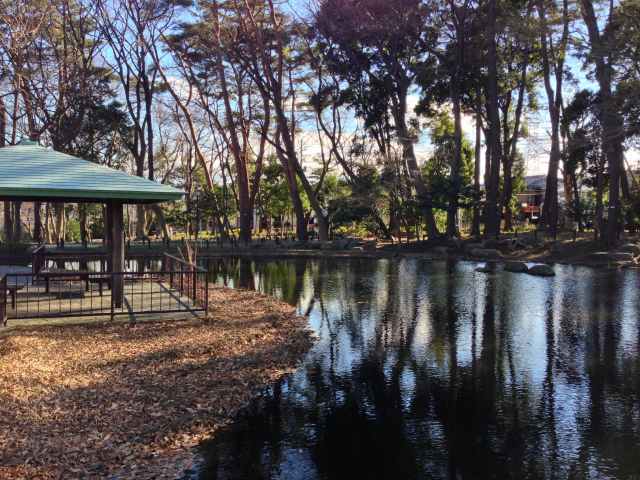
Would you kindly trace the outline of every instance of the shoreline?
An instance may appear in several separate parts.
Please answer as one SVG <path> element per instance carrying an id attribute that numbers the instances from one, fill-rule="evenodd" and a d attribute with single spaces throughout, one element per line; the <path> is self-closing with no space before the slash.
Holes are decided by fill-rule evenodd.
<path id="1" fill-rule="evenodd" d="M 475 256 L 468 253 L 452 252 L 446 254 L 434 252 L 433 250 L 415 251 L 399 249 L 395 250 L 390 249 L 367 252 L 347 250 L 343 251 L 331 251 L 307 249 L 283 250 L 278 249 L 264 250 L 257 249 L 255 250 L 235 250 L 211 253 L 199 256 L 201 259 L 236 258 L 257 258 L 268 259 L 291 258 L 301 258 L 320 259 L 324 258 L 367 259 L 417 258 L 435 261 L 444 261 L 451 259 L 462 261 L 491 262 L 512 262 L 517 261 L 524 262 L 569 265 L 597 268 L 640 268 L 640 265 L 629 262 L 621 262 L 613 260 L 595 260 L 587 257 L 588 255 L 569 258 L 551 254 L 539 254 L 528 252 L 521 254 L 505 254 L 494 258 Z"/>
<path id="2" fill-rule="evenodd" d="M 505 236 L 498 240 L 483 240 L 470 238 L 449 240 L 444 239 L 413 241 L 403 244 L 343 238 L 325 242 L 313 241 L 305 244 L 293 241 L 276 245 L 271 241 L 245 246 L 214 246 L 197 250 L 199 260 L 217 259 L 226 257 L 253 258 L 358 258 L 370 259 L 408 257 L 435 260 L 445 260 L 449 258 L 468 261 L 516 261 L 585 266 L 600 268 L 636 267 L 640 262 L 640 237 L 626 237 L 621 243 L 620 250 L 609 252 L 589 235 L 575 236 L 564 234 L 556 239 L 545 239 L 530 233 L 522 233 L 518 235 Z M 103 252 L 98 248 L 81 249 L 78 245 L 69 245 L 64 248 L 53 248 L 47 251 L 51 258 L 64 260 L 77 259 L 79 254 L 89 260 L 94 260 Z M 154 247 L 148 249 L 137 247 L 125 253 L 129 261 L 150 260 L 161 261 L 165 250 Z M 0 265 L 27 264 L 32 260 L 30 256 L 8 256 L 0 254 Z M 474 255 L 474 250 L 493 251 L 492 255 Z M 633 258 L 621 259 L 619 253 L 633 252 Z"/>
<path id="3" fill-rule="evenodd" d="M 527 252 L 520 254 L 504 254 L 500 257 L 494 258 L 477 257 L 467 253 L 455 252 L 444 254 L 434 252 L 432 248 L 421 251 L 408 249 L 399 248 L 395 249 L 381 249 L 373 251 L 297 249 L 229 249 L 199 253 L 200 260 L 227 258 L 259 258 L 268 259 L 291 258 L 305 258 L 314 259 L 329 258 L 382 259 L 405 258 L 419 258 L 436 261 L 444 261 L 448 259 L 453 259 L 461 261 L 496 262 L 505 262 L 516 261 L 581 266 L 596 268 L 640 268 L 640 264 L 631 262 L 621 262 L 613 260 L 605 261 L 588 258 L 588 255 L 575 257 L 566 257 L 549 253 L 541 255 Z M 26 264 L 28 262 L 11 262 L 5 259 L 0 261 L 0 265 Z M 146 257 L 155 258 L 156 254 Z"/>
<path id="4" fill-rule="evenodd" d="M 3 453 L 0 478 L 175 478 L 192 468 L 196 459 L 194 447 L 233 420 L 238 412 L 276 380 L 294 371 L 314 342 L 305 318 L 297 315 L 294 307 L 273 298 L 247 290 L 216 288 L 211 293 L 212 309 L 206 319 L 157 321 L 122 324 L 102 323 L 79 325 L 20 327 L 0 337 L 0 358 L 4 366 L 0 372 L 0 447 Z"/>

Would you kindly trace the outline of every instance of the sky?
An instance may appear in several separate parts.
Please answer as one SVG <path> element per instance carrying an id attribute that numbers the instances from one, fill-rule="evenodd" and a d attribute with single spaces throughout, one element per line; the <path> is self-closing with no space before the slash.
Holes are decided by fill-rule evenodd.
<path id="1" fill-rule="evenodd" d="M 541 84 L 537 92 L 540 109 L 536 111 L 525 111 L 523 121 L 527 125 L 528 137 L 518 140 L 518 148 L 524 157 L 526 175 L 541 175 L 547 173 L 550 148 L 550 124 L 546 107 L 546 95 Z M 575 79 L 575 84 L 565 83 L 565 104 L 570 101 L 574 93 L 582 89 L 596 90 L 597 86 L 586 75 L 579 60 L 571 57 L 566 67 L 570 68 Z M 424 129 L 421 133 L 418 142 L 414 147 L 420 163 L 426 161 L 431 156 L 432 146 L 428 130 Z M 475 142 L 475 118 L 471 115 L 463 115 L 462 122 L 463 133 L 473 146 Z M 314 146 L 315 130 L 311 129 L 304 133 L 306 147 L 304 153 L 310 155 L 319 155 L 320 148 L 316 141 Z M 633 167 L 640 167 L 640 150 L 630 149 L 625 152 L 627 163 Z M 409 110 L 413 111 L 419 100 L 419 93 L 410 94 L 408 101 Z M 481 149 L 481 171 L 484 171 L 484 144 Z M 355 125 L 353 119 L 346 125 Z"/>
<path id="2" fill-rule="evenodd" d="M 518 147 L 524 156 L 527 175 L 538 175 L 547 174 L 550 143 L 548 112 L 546 108 L 546 94 L 540 83 L 537 93 L 540 110 L 536 112 L 525 112 L 523 120 L 528 128 L 528 138 L 521 138 L 518 143 Z M 571 73 L 574 79 L 572 85 L 565 81 L 564 87 L 564 103 L 568 103 L 576 91 L 584 89 L 597 90 L 597 85 L 588 76 L 588 72 L 584 69 L 582 60 L 573 53 L 566 60 L 566 67 Z M 424 130 L 415 149 L 420 161 L 425 161 L 433 150 L 429 137 L 428 131 Z M 463 133 L 473 145 L 475 141 L 475 122 L 473 117 L 465 114 L 462 121 Z M 314 0 L 290 0 L 291 11 L 294 16 L 305 16 L 309 10 L 308 6 Z M 632 166 L 640 166 L 640 150 L 628 149 L 625 154 L 627 162 Z M 418 93 L 410 96 L 409 103 L 411 110 L 417 104 L 419 97 Z M 306 151 L 312 154 L 318 154 L 319 146 L 308 145 Z M 305 133 L 310 142 L 315 133 L 311 130 Z M 484 148 L 482 148 L 482 161 L 484 164 Z"/>
<path id="3" fill-rule="evenodd" d="M 518 147 L 525 159 L 526 175 L 539 175 L 547 173 L 550 144 L 548 112 L 546 108 L 546 95 L 541 84 L 539 84 L 537 93 L 540 110 L 533 112 L 525 111 L 523 121 L 527 125 L 528 137 L 519 139 Z M 582 60 L 573 55 L 568 57 L 566 67 L 571 73 L 574 79 L 573 83 L 565 82 L 564 91 L 564 99 L 565 103 L 569 102 L 575 91 L 586 88 L 593 90 L 597 89 L 597 85 L 589 79 L 587 73 L 583 68 Z M 314 122 L 307 121 L 300 124 L 302 131 L 298 139 L 303 144 L 302 153 L 306 157 L 320 157 L 320 148 Z M 428 159 L 432 151 L 428 130 L 424 129 L 421 133 L 415 148 L 419 161 L 423 162 Z M 314 0 L 290 0 L 291 12 L 294 16 L 306 17 L 309 10 L 308 5 Z M 472 115 L 464 115 L 462 123 L 463 132 L 469 141 L 473 145 L 475 141 L 475 121 Z M 628 150 L 626 154 L 626 160 L 631 166 L 640 165 L 640 150 Z M 410 94 L 408 103 L 411 112 L 419 100 L 419 93 Z M 350 118 L 344 123 L 345 130 L 354 129 L 356 124 L 352 114 Z M 308 168 L 313 168 L 313 162 L 305 158 Z M 484 164 L 484 148 L 483 146 L 481 158 Z"/>

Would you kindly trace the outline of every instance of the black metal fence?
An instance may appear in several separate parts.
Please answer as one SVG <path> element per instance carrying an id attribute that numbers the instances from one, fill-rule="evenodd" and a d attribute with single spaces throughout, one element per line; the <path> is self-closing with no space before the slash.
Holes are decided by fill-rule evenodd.
<path id="1" fill-rule="evenodd" d="M 26 319 L 60 317 L 80 317 L 109 316 L 113 319 L 117 315 L 154 314 L 188 312 L 207 312 L 209 299 L 209 279 L 206 271 L 172 256 L 163 262 L 163 268 L 159 271 L 125 272 L 56 271 L 41 268 L 37 273 L 10 273 L 0 279 L 0 322 L 6 325 L 7 319 Z M 122 299 L 115 298 L 111 293 L 111 287 L 119 276 L 123 278 L 124 292 Z"/>
<path id="2" fill-rule="evenodd" d="M 196 265 L 185 261 L 169 254 L 164 254 L 161 267 L 168 277 L 170 287 L 176 290 L 201 306 L 207 312 L 209 303 L 209 275 L 207 270 Z"/>

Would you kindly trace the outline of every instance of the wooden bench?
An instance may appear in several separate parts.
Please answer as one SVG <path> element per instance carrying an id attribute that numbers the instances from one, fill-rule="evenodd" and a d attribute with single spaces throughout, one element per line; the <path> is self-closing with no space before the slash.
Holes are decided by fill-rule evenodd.
<path id="1" fill-rule="evenodd" d="M 48 269 L 46 270 L 41 270 L 38 276 L 44 279 L 45 283 L 45 292 L 50 294 L 50 285 L 52 280 L 66 281 L 77 281 L 85 283 L 85 291 L 90 291 L 89 284 L 98 284 L 100 297 L 103 296 L 104 285 L 111 289 L 111 280 L 110 275 L 106 274 L 89 272 L 80 272 L 57 269 Z"/>
<path id="2" fill-rule="evenodd" d="M 103 285 L 107 284 L 106 285 L 108 289 L 111 289 L 111 279 L 110 275 L 106 274 L 102 275 L 98 274 L 99 275 L 91 275 L 88 277 L 86 290 L 89 291 L 89 283 L 98 284 L 99 292 L 100 296 L 103 296 Z"/>
<path id="3" fill-rule="evenodd" d="M 45 292 L 50 294 L 50 287 L 51 281 L 59 280 L 76 281 L 81 281 L 88 282 L 89 275 L 88 272 L 72 272 L 67 270 L 61 269 L 43 269 L 38 273 L 38 277 L 44 279 L 45 283 Z"/>

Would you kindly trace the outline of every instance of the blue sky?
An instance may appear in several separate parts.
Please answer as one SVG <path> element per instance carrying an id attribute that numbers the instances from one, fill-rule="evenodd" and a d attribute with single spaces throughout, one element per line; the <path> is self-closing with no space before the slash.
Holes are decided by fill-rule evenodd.
<path id="1" fill-rule="evenodd" d="M 528 125 L 529 137 L 520 140 L 519 147 L 525 158 L 527 174 L 546 174 L 549 153 L 548 114 L 546 107 L 546 97 L 542 85 L 539 85 L 537 93 L 540 110 L 536 112 L 526 112 L 524 121 Z M 564 95 L 565 105 L 570 100 L 574 92 L 582 88 L 596 89 L 594 83 L 587 78 L 587 73 L 583 68 L 582 60 L 573 55 L 567 59 L 567 67 L 571 72 L 575 80 L 575 85 L 565 82 Z M 315 125 L 311 122 L 302 125 L 305 131 L 301 137 L 306 145 L 304 151 L 305 155 L 318 156 L 320 148 L 315 135 Z M 429 157 L 431 150 L 431 144 L 428 132 L 425 128 L 421 133 L 421 135 L 415 151 L 423 162 Z M 304 17 L 309 11 L 309 4 L 315 0 L 290 0 L 289 4 L 290 12 L 295 16 Z M 468 115 L 463 118 L 463 131 L 473 145 L 475 139 L 475 128 L 474 119 Z M 640 162 L 640 151 L 628 151 L 627 160 L 633 164 Z M 417 93 L 411 96 L 409 103 L 415 105 L 419 97 Z M 344 124 L 353 130 L 355 123 L 352 115 L 350 120 Z M 445 104 L 444 108 L 448 108 Z"/>

